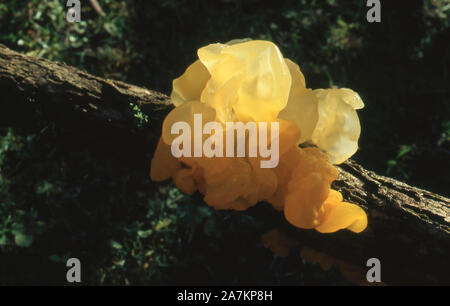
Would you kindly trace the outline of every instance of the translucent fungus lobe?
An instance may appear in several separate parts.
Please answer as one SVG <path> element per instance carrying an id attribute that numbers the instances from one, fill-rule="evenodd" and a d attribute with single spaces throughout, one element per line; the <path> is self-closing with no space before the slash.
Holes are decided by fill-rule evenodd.
<path id="1" fill-rule="evenodd" d="M 205 203 L 217 209 L 244 210 L 262 201 L 270 203 L 274 208 L 283 212 L 288 222 L 299 228 L 314 229 L 323 233 L 330 233 L 344 228 L 359 233 L 367 227 L 367 217 L 363 209 L 354 204 L 344 202 L 340 193 L 331 189 L 331 183 L 338 178 L 338 170 L 332 165 L 343 162 L 357 151 L 360 126 L 356 110 L 364 106 L 360 96 L 349 88 L 309 90 L 299 66 L 283 56 L 277 46 L 269 41 L 236 40 L 227 44 L 215 43 L 198 49 L 198 59 L 178 78 L 173 81 L 172 100 L 175 107 L 164 120 L 161 137 L 151 163 L 151 180 L 160 181 L 172 178 L 179 189 L 188 194 L 198 191 L 204 195 Z M 185 156 L 174 158 L 171 146 L 177 143 L 177 122 L 183 122 L 191 128 L 192 132 L 184 146 L 194 146 L 194 118 L 195 114 L 202 114 L 203 124 L 216 121 L 222 128 L 201 137 L 202 145 L 207 139 L 210 146 L 226 153 L 226 144 L 220 147 L 216 137 L 225 137 L 227 122 L 253 122 L 257 125 L 278 123 L 279 162 L 275 168 L 261 168 L 260 161 L 268 158 L 258 152 L 258 156 L 248 156 L 251 133 L 246 132 L 246 156 Z M 269 146 L 271 139 L 257 138 L 257 145 L 263 139 Z M 287 249 L 274 246 L 284 255 Z"/>

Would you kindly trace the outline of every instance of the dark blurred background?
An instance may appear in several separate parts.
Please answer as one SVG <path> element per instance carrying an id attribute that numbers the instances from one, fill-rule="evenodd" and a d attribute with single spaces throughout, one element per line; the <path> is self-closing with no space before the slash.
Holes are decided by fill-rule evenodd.
<path id="1" fill-rule="evenodd" d="M 67 63 L 99 76 L 120 80 L 170 94 L 172 80 L 179 75 L 195 60 L 197 49 L 206 44 L 240 38 L 271 40 L 278 45 L 284 56 L 299 64 L 310 88 L 348 87 L 358 92 L 367 106 L 358 112 L 362 128 L 358 151 L 353 158 L 366 168 L 442 195 L 450 195 L 450 0 L 382 1 L 381 23 L 367 23 L 365 0 L 234 1 L 230 0 L 132 0 L 124 1 L 98 0 L 106 16 L 100 16 L 87 1 L 82 1 L 81 23 L 67 23 L 65 1 L 41 0 L 24 1 L 2 0 L 0 4 L 0 43 L 20 52 Z M 322 272 L 317 265 L 302 263 L 297 257 L 275 258 L 259 244 L 260 223 L 239 214 L 223 214 L 205 207 L 185 204 L 196 200 L 184 196 L 171 186 L 155 186 L 149 182 L 145 172 L 132 172 L 123 164 L 81 145 L 74 146 L 70 134 L 47 122 L 34 131 L 6 128 L 0 130 L 0 282 L 52 282 L 65 281 L 65 261 L 70 255 L 87 261 L 87 281 L 94 283 L 128 283 L 186 281 L 264 282 L 345 283 L 336 271 Z M 236 234 L 243 237 L 238 243 L 235 239 Z"/>

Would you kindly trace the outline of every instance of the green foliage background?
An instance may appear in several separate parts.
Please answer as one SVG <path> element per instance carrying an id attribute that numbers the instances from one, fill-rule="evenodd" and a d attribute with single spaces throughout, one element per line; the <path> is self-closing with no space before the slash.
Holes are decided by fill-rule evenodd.
<path id="1" fill-rule="evenodd" d="M 107 15 L 100 17 L 85 0 L 82 4 L 82 22 L 67 23 L 65 1 L 52 0 L 6 1 L 0 2 L 0 43 L 20 52 L 70 64 L 97 75 L 129 82 L 169 94 L 172 81 L 195 59 L 198 48 L 209 43 L 224 42 L 237 38 L 265 39 L 274 41 L 285 55 L 299 64 L 306 78 L 308 87 L 319 88 L 334 86 L 351 88 L 359 92 L 367 107 L 359 112 L 362 128 L 360 150 L 353 158 L 368 168 L 449 197 L 450 143 L 450 68 L 450 0 L 382 1 L 382 23 L 370 24 L 365 20 L 366 0 L 237 1 L 227 0 L 160 0 L 98 1 Z M 345 283 L 336 271 L 322 272 L 317 265 L 302 263 L 298 256 L 282 259 L 275 257 L 258 242 L 264 224 L 242 214 L 217 212 L 201 205 L 191 205 L 202 200 L 197 197 L 187 197 L 171 186 L 151 184 L 147 176 L 148 170 L 99 152 L 93 152 L 71 133 L 46 122 L 36 131 L 0 128 L 0 283 L 42 282 L 65 283 L 66 258 L 79 257 L 83 264 L 85 281 L 90 283 L 127 284 L 157 282 L 245 282 Z"/>

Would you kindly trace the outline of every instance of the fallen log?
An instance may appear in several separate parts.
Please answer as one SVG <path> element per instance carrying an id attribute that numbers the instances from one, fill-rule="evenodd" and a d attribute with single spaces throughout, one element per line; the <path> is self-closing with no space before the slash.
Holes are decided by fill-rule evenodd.
<path id="1" fill-rule="evenodd" d="M 0 105 L 0 126 L 10 126 L 26 128 L 33 128 L 42 120 L 73 129 L 93 144 L 110 149 L 113 154 L 126 154 L 135 162 L 147 168 L 161 131 L 162 120 L 172 107 L 168 96 L 154 91 L 117 81 L 97 77 L 67 65 L 20 54 L 0 44 L 0 90 L 2 94 Z M 250 209 L 246 213 L 263 220 L 268 228 L 278 227 L 297 239 L 303 246 L 307 246 L 364 268 L 368 258 L 377 258 L 381 260 L 383 282 L 390 284 L 408 284 L 431 283 L 450 284 L 450 200 L 446 198 L 364 169 L 361 165 L 350 160 L 338 167 L 341 174 L 333 187 L 342 192 L 346 201 L 359 204 L 368 214 L 369 225 L 365 231 L 358 235 L 345 231 L 324 235 L 311 230 L 302 230 L 294 228 L 287 223 L 282 215 L 263 204 Z M 136 112 L 140 112 L 149 118 L 136 120 Z"/>

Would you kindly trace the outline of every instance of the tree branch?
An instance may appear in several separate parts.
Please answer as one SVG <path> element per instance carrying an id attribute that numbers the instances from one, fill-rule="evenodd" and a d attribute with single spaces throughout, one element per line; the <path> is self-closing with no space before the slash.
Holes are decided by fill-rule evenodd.
<path id="1" fill-rule="evenodd" d="M 103 10 L 99 4 L 97 0 L 89 0 L 90 3 L 93 8 L 96 12 L 98 14 L 103 17 L 106 15 Z"/>
<path id="2" fill-rule="evenodd" d="M 360 204 L 368 212 L 369 226 L 363 233 L 357 235 L 347 231 L 324 235 L 311 230 L 296 229 L 285 222 L 283 215 L 262 204 L 250 209 L 245 213 L 263 220 L 268 227 L 280 227 L 294 236 L 303 244 L 363 267 L 369 258 L 374 257 L 381 259 L 383 282 L 390 283 L 444 282 L 450 284 L 450 200 L 443 197 L 367 170 L 353 161 L 349 161 L 339 166 L 340 176 L 333 187 L 341 191 L 347 201 Z M 40 119 L 50 120 L 58 125 L 71 128 L 102 145 L 107 144 L 120 149 L 134 157 L 134 161 L 147 167 L 159 136 L 162 120 L 172 107 L 169 98 L 163 94 L 121 82 L 100 78 L 66 65 L 20 54 L 0 45 L 0 90 L 2 94 L 0 105 L 0 126 L 34 127 Z M 150 118 L 143 125 L 136 121 L 133 112 L 133 105 L 137 105 Z"/>

